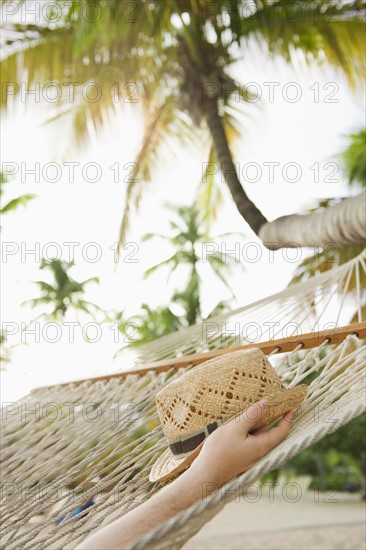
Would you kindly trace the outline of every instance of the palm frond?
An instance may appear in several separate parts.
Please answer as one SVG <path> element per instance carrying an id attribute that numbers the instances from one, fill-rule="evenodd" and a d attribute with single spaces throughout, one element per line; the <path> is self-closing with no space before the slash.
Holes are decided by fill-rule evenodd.
<path id="1" fill-rule="evenodd" d="M 350 135 L 350 144 L 341 156 L 344 164 L 346 174 L 351 185 L 352 184 L 358 184 L 366 188 L 366 129 L 363 129 Z"/>
<path id="2" fill-rule="evenodd" d="M 167 267 L 172 266 L 173 268 L 178 265 L 179 261 L 179 253 L 174 253 L 171 257 L 147 269 L 144 273 L 144 279 L 146 279 L 156 272 L 156 271 L 162 267 Z"/>
<path id="3" fill-rule="evenodd" d="M 80 286 L 83 287 L 88 284 L 92 282 L 99 284 L 100 282 L 100 278 L 98 277 L 92 277 L 85 280 L 80 283 Z"/>
<path id="4" fill-rule="evenodd" d="M 141 147 L 135 161 L 137 169 L 137 177 L 131 178 L 126 189 L 124 210 L 119 232 L 119 247 L 123 246 L 126 237 L 126 233 L 130 218 L 132 204 L 137 208 L 144 190 L 147 183 L 151 182 L 153 170 L 162 164 L 164 158 L 168 158 L 168 155 L 175 154 L 174 144 L 176 144 L 176 135 L 180 136 L 180 140 L 191 138 L 193 130 L 190 126 L 187 118 L 184 114 L 177 111 L 175 97 L 169 95 L 161 105 L 154 102 L 150 105 L 150 110 L 147 115 L 147 124 Z"/>
<path id="5" fill-rule="evenodd" d="M 228 267 L 224 260 L 214 255 L 208 255 L 207 258 L 209 263 L 215 274 L 221 281 L 227 289 L 231 292 L 233 298 L 234 294 L 232 289 L 230 285 L 225 278 L 222 273 L 223 268 L 227 268 Z"/>
<path id="6" fill-rule="evenodd" d="M 222 186 L 218 183 L 216 173 L 220 172 L 215 151 L 212 143 L 210 146 L 208 157 L 204 171 L 198 187 L 196 201 L 195 203 L 197 208 L 202 214 L 202 218 L 207 224 L 206 231 L 209 231 L 208 224 L 217 218 L 218 211 L 223 202 Z"/>
<path id="7" fill-rule="evenodd" d="M 19 305 L 24 306 L 29 306 L 33 308 L 44 304 L 52 303 L 52 298 L 48 296 L 43 296 L 41 297 L 32 299 L 24 301 Z"/>
<path id="8" fill-rule="evenodd" d="M 35 198 L 36 198 L 36 195 L 32 194 L 25 194 L 11 200 L 0 209 L 0 214 L 4 214 L 10 211 L 13 211 L 17 209 L 21 206 L 26 206 L 29 202 Z"/>
<path id="9" fill-rule="evenodd" d="M 343 71 L 352 85 L 359 81 L 365 70 L 365 38 L 364 25 L 365 5 L 363 0 L 357 0 L 352 2 L 316 0 L 300 0 L 296 3 L 285 0 L 279 0 L 272 3 L 264 3 L 249 17 L 243 19 L 241 26 L 241 37 L 243 41 L 254 38 L 262 50 L 265 46 L 272 55 L 280 55 L 290 62 L 299 50 L 304 53 L 308 62 L 315 61 L 319 63 L 327 62 Z"/>
<path id="10" fill-rule="evenodd" d="M 164 240 L 169 240 L 169 236 L 168 238 L 166 235 L 158 233 L 146 233 L 141 237 L 141 241 L 144 242 L 145 242 L 154 238 L 157 237 Z"/>
<path id="11" fill-rule="evenodd" d="M 34 284 L 38 286 L 41 290 L 45 291 L 45 292 L 50 294 L 55 293 L 55 289 L 52 286 L 52 285 L 44 281 L 34 281 Z"/>

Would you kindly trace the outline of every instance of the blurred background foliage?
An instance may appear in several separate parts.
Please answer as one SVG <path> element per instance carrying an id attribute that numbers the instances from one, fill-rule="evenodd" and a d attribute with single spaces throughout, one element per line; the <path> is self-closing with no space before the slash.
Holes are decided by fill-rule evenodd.
<path id="1" fill-rule="evenodd" d="M 329 492 L 336 491 L 361 492 L 363 498 L 366 499 L 365 485 L 366 467 L 366 448 L 365 444 L 366 422 L 366 414 L 363 414 L 291 459 L 283 467 L 263 476 L 262 483 L 278 483 L 281 477 L 289 482 L 299 476 L 310 476 L 310 489 Z"/>
<path id="2" fill-rule="evenodd" d="M 0 66 L 4 82 L 16 82 L 20 73 L 26 74 L 26 88 L 32 88 L 36 82 L 81 83 L 99 82 L 103 92 L 101 102 L 61 101 L 50 109 L 49 121 L 60 129 L 71 127 L 72 136 L 63 142 L 88 145 L 90 123 L 97 135 L 116 107 L 126 108 L 138 90 L 139 104 L 145 118 L 145 134 L 136 160 L 141 178 L 133 178 L 127 188 L 119 238 L 120 244 L 124 241 L 133 206 L 138 207 L 143 192 L 163 157 L 171 151 L 174 141 L 195 143 L 198 139 L 207 143 L 207 161 L 221 163 L 231 161 L 231 147 L 244 130 L 251 95 L 244 85 L 233 80 L 230 72 L 232 65 L 253 48 L 271 57 L 280 56 L 291 64 L 300 51 L 306 63 L 321 65 L 328 63 L 345 74 L 351 86 L 356 86 L 364 66 L 365 38 L 363 15 L 365 2 L 358 0 L 351 1 L 298 0 L 303 16 L 289 20 L 288 10 L 294 9 L 293 1 L 279 0 L 274 4 L 269 0 L 253 0 L 254 11 L 243 18 L 240 14 L 242 0 L 230 0 L 230 12 L 227 0 L 218 0 L 214 3 L 203 0 L 140 0 L 136 3 L 125 0 L 103 0 L 59 2 L 63 7 L 63 17 L 57 22 L 42 25 L 12 22 L 4 29 L 7 54 L 2 58 Z M 202 281 L 198 270 L 203 261 L 197 246 L 205 240 L 216 241 L 209 233 L 210 224 L 215 217 L 222 198 L 222 189 L 212 175 L 206 174 L 201 183 L 195 205 L 171 210 L 170 234 L 159 236 L 169 241 L 173 251 L 172 256 L 146 270 L 146 278 L 165 268 L 172 273 L 183 266 L 188 274 L 185 286 L 174 290 L 169 304 L 153 309 L 142 303 L 136 315 L 126 319 L 123 312 L 105 313 L 105 320 L 117 320 L 121 331 L 126 334 L 128 324 L 137 323 L 137 346 L 195 323 L 229 307 L 230 303 L 219 300 L 213 312 L 206 314 L 201 309 Z M 309 473 L 313 486 L 323 490 L 364 490 L 366 416 L 362 415 L 287 463 L 285 468 L 267 475 L 273 482 L 282 475 L 288 478 Z M 40 269 L 50 272 L 51 281 L 36 281 L 41 294 L 27 303 L 41 310 L 40 317 L 62 319 L 68 310 L 81 311 L 92 318 L 100 308 L 84 299 L 85 289 L 89 283 L 98 282 L 95 276 L 79 283 L 69 273 L 73 265 L 62 260 L 40 263 Z M 349 186 L 366 188 L 366 132 L 363 128 L 349 136 L 349 145 L 340 157 Z M 357 255 L 361 246 L 337 248 L 335 261 L 326 249 L 303 261 L 294 273 L 293 284 L 333 268 Z M 230 257 L 217 254 L 208 256 L 211 275 L 230 288 Z M 34 195 L 21 195 L 2 203 L 0 213 L 6 214 L 28 204 Z M 225 90 L 215 105 L 202 102 L 202 89 Z M 10 363 L 10 350 L 6 346 L 6 334 L 0 333 L 2 362 Z M 100 11 L 98 21 L 80 16 L 84 8 Z M 320 211 L 336 201 L 326 196 L 313 210 Z M 238 208 L 250 206 L 244 192 L 237 201 Z M 226 184 L 232 192 L 238 182 L 226 177 Z M 250 225 L 256 226 L 261 213 L 254 211 Z M 0 197 L 3 202 L 5 178 L 0 176 Z M 143 426 L 143 433 L 155 426 Z M 1 106 L 7 107 L 6 93 Z M 146 241 L 157 237 L 149 234 Z M 223 141 L 226 147 L 217 147 Z"/>
<path id="3" fill-rule="evenodd" d="M 102 310 L 97 305 L 83 299 L 82 296 L 85 292 L 85 287 L 91 283 L 99 283 L 99 279 L 95 277 L 90 278 L 81 282 L 74 280 L 68 273 L 73 266 L 75 262 L 67 262 L 59 259 L 49 260 L 41 259 L 39 270 L 48 270 L 52 275 L 52 282 L 43 281 L 43 280 L 34 282 L 41 292 L 40 296 L 26 301 L 21 305 L 28 305 L 33 308 L 48 307 L 48 311 L 39 315 L 37 319 L 41 317 L 48 319 L 55 320 L 64 318 L 68 310 L 83 311 L 83 312 L 94 318 L 94 313 Z"/>
<path id="4" fill-rule="evenodd" d="M 165 285 L 169 282 L 170 278 L 179 271 L 185 274 L 186 283 L 184 287 L 173 291 L 169 305 L 152 309 L 146 304 L 142 304 L 140 313 L 128 319 L 123 319 L 123 312 L 118 312 L 110 317 L 118 321 L 120 331 L 128 340 L 131 345 L 140 345 L 180 329 L 203 321 L 228 309 L 234 298 L 230 285 L 229 278 L 234 266 L 243 267 L 236 259 L 229 255 L 220 252 L 219 242 L 228 235 L 219 235 L 214 237 L 209 234 L 209 226 L 205 214 L 195 206 L 189 207 L 178 207 L 167 205 L 167 213 L 170 218 L 168 235 L 149 233 L 144 235 L 141 241 L 150 242 L 153 247 L 157 246 L 157 241 L 162 240 L 168 243 L 172 251 L 171 256 L 147 269 L 144 275 L 145 279 L 157 275 L 162 279 L 164 272 L 167 276 Z M 202 309 L 202 297 L 208 287 L 207 282 L 215 278 L 231 293 L 231 300 L 219 300 L 214 309 L 205 315 Z M 205 243 L 216 249 L 205 254 Z M 206 268 L 204 274 L 199 273 L 202 267 Z"/>

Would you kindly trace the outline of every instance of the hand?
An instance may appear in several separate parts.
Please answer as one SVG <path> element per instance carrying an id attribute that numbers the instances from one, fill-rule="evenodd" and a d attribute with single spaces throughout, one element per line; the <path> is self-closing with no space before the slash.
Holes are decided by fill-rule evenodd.
<path id="1" fill-rule="evenodd" d="M 109 550 L 124 548 L 152 529 L 156 527 L 178 513 L 188 508 L 198 500 L 208 494 L 232 478 L 246 470 L 287 436 L 290 427 L 291 415 L 287 413 L 276 427 L 268 430 L 264 428 L 254 430 L 260 417 L 269 405 L 263 401 L 250 406 L 241 416 L 235 418 L 219 428 L 208 437 L 203 446 L 200 453 L 189 468 L 178 477 L 159 491 L 149 499 L 130 511 L 125 515 L 104 527 L 78 546 L 76 550 L 98 550 L 102 548 Z"/>
<path id="2" fill-rule="evenodd" d="M 191 466 L 195 473 L 202 477 L 202 482 L 212 482 L 220 486 L 247 470 L 288 435 L 292 418 L 292 412 L 287 412 L 276 426 L 269 429 L 265 427 L 255 430 L 256 426 L 259 422 L 261 415 L 265 413 L 269 406 L 268 401 L 263 400 L 252 405 L 241 415 L 234 418 L 214 431 L 205 441 L 200 453 Z"/>

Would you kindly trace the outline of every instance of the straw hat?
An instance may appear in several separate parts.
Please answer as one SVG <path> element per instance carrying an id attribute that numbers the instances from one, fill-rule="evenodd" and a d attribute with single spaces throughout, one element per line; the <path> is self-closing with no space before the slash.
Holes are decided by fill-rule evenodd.
<path id="1" fill-rule="evenodd" d="M 153 482 L 157 481 L 165 482 L 187 469 L 199 453 L 206 437 L 221 425 L 238 414 L 242 413 L 252 404 L 264 398 L 269 401 L 268 411 L 264 414 L 255 426 L 257 428 L 266 425 L 280 417 L 286 412 L 297 408 L 304 399 L 307 392 L 307 385 L 300 385 L 287 390 L 283 384 L 265 355 L 257 347 L 249 350 L 242 350 L 218 356 L 195 367 L 164 387 L 156 396 L 157 409 L 163 430 L 168 442 L 169 447 L 158 459 L 152 467 L 149 478 Z"/>

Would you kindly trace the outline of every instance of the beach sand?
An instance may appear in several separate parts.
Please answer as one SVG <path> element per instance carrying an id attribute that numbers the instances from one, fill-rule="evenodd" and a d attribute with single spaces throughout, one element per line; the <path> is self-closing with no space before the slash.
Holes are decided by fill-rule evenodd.
<path id="1" fill-rule="evenodd" d="M 202 550 L 206 549 L 219 550 L 260 550 L 366 550 L 366 504 L 359 495 L 351 495 L 331 492 L 321 493 L 307 491 L 297 500 L 296 494 L 271 494 L 262 492 L 261 496 L 250 494 L 227 504 L 219 514 L 204 526 L 202 530 L 184 546 L 184 550 Z"/>

